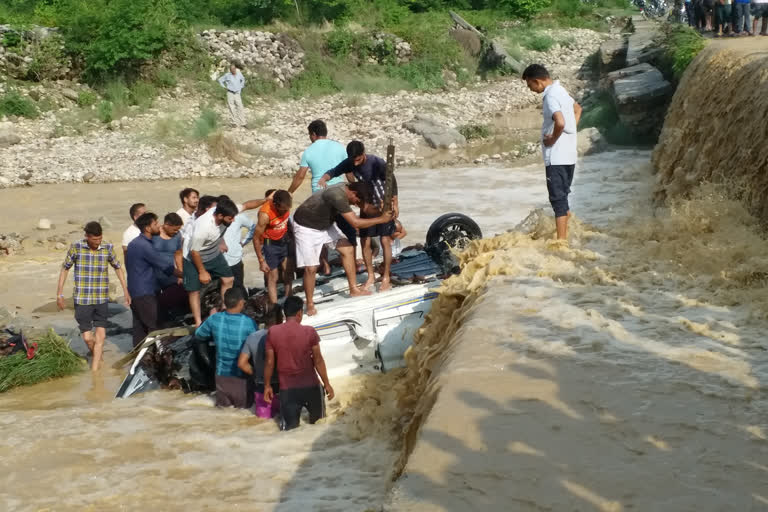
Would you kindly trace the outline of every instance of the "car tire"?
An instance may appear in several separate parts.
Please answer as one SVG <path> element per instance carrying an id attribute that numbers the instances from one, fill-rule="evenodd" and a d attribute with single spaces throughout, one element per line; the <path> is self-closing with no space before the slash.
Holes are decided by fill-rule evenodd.
<path id="1" fill-rule="evenodd" d="M 441 216 L 432 223 L 427 233 L 426 242 L 426 247 L 437 247 L 446 246 L 456 250 L 462 250 L 466 248 L 472 240 L 476 240 L 482 238 L 482 233 L 480 228 L 476 222 L 466 215 L 458 213 L 449 213 Z"/>

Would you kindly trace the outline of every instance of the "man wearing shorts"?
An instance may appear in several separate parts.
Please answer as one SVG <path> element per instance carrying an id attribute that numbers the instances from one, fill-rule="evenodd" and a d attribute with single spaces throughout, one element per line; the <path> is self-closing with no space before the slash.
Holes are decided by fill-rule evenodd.
<path id="1" fill-rule="evenodd" d="M 753 28 L 752 35 L 757 34 L 759 28 L 759 34 L 762 36 L 768 36 L 768 0 L 752 0 L 751 9 L 751 13 L 753 20 Z"/>
<path id="2" fill-rule="evenodd" d="M 391 212 L 372 218 L 361 219 L 352 211 L 351 204 L 366 204 L 370 202 L 369 184 L 360 182 L 335 185 L 311 196 L 299 206 L 294 215 L 294 235 L 296 247 L 296 259 L 297 267 L 305 269 L 303 281 L 307 305 L 307 314 L 311 316 L 316 314 L 313 297 L 317 269 L 319 265 L 320 253 L 325 244 L 334 244 L 341 257 L 343 267 L 347 276 L 350 296 L 369 295 L 369 291 L 358 289 L 357 282 L 354 247 L 337 226 L 333 219 L 340 214 L 353 228 L 360 229 L 392 221 L 393 217 Z"/>
<path id="3" fill-rule="evenodd" d="M 285 275 L 285 266 L 288 253 L 288 224 L 292 202 L 291 194 L 285 190 L 276 190 L 273 195 L 272 199 L 265 203 L 259 211 L 253 242 L 255 252 L 259 261 L 260 267 L 265 276 L 270 304 L 274 306 L 277 302 L 277 284 L 279 275 Z M 285 283 L 287 297 L 291 294 L 291 281 Z"/>
<path id="4" fill-rule="evenodd" d="M 201 340 L 213 339 L 216 349 L 216 407 L 227 407 L 246 408 L 250 406 L 253 396 L 251 392 L 250 379 L 246 379 L 238 367 L 239 355 L 247 337 L 258 330 L 254 320 L 242 313 L 245 303 L 245 296 L 241 287 L 231 287 L 224 295 L 224 303 L 226 310 L 210 316 L 195 332 L 195 337 Z"/>
<path id="5" fill-rule="evenodd" d="M 567 229 L 570 212 L 568 197 L 573 178 L 577 155 L 577 126 L 583 109 L 571 97 L 558 81 L 553 81 L 545 67 L 538 64 L 532 64 L 525 69 L 522 76 L 530 90 L 543 96 L 542 150 L 546 169 L 546 176 L 549 199 L 554 211 L 558 239 L 567 240 Z"/>
<path id="6" fill-rule="evenodd" d="M 348 157 L 334 168 L 326 172 L 319 181 L 319 186 L 323 187 L 327 181 L 345 175 L 352 174 L 356 180 L 370 185 L 373 192 L 371 204 L 364 204 L 361 210 L 361 218 L 373 218 L 382 214 L 385 191 L 386 171 L 386 161 L 376 155 L 366 155 L 363 143 L 359 141 L 351 141 L 347 146 L 346 150 Z M 383 262 L 380 291 L 385 291 L 391 289 L 390 278 L 390 270 L 392 259 L 392 247 L 395 224 L 393 220 L 386 223 L 360 229 L 360 235 L 364 262 L 368 276 L 367 281 L 361 288 L 366 290 L 373 286 L 375 281 L 373 262 L 372 238 L 379 237 L 383 254 Z M 397 184 L 395 180 L 393 188 L 393 215 L 396 219 L 399 213 L 397 193 Z"/>
<path id="7" fill-rule="evenodd" d="M 307 408 L 309 415 L 309 422 L 313 424 L 325 415 L 325 405 L 324 394 L 330 400 L 334 398 L 334 391 L 329 382 L 325 363 L 319 345 L 320 337 L 312 326 L 301 326 L 303 303 L 301 298 L 293 296 L 286 299 L 284 305 L 285 323 L 271 327 L 268 332 L 266 342 L 266 361 L 264 369 L 264 400 L 270 404 L 274 398 L 274 392 L 271 383 L 276 358 L 279 377 L 280 393 L 281 430 L 290 430 L 298 427 L 302 408 Z M 318 381 L 318 373 L 323 385 Z"/>
<path id="8" fill-rule="evenodd" d="M 226 291 L 232 287 L 234 281 L 232 271 L 222 253 L 222 235 L 238 213 L 237 207 L 231 200 L 219 198 L 215 209 L 210 209 L 194 221 L 189 239 L 189 253 L 183 262 L 183 279 L 184 287 L 189 294 L 190 308 L 194 316 L 195 326 L 199 327 L 202 322 L 201 317 L 200 292 L 202 285 L 206 284 L 217 278 L 221 279 L 221 293 L 223 298 Z"/>
<path id="9" fill-rule="evenodd" d="M 126 305 L 130 306 L 131 300 L 122 268 L 115 254 L 113 244 L 103 242 L 101 225 L 97 222 L 90 222 L 85 225 L 85 238 L 72 244 L 67 253 L 59 277 L 57 289 L 57 305 L 59 310 L 63 310 L 65 306 L 63 287 L 70 269 L 74 266 L 74 291 L 73 295 L 76 320 L 84 341 L 92 355 L 91 367 L 93 371 L 98 370 L 102 357 L 107 325 L 109 295 L 108 264 L 112 266 L 122 286 Z"/>

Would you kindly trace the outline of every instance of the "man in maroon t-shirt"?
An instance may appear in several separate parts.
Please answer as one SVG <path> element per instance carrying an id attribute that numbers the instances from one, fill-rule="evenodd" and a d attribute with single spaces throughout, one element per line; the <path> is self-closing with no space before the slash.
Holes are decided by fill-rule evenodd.
<path id="1" fill-rule="evenodd" d="M 280 390 L 281 430 L 289 430 L 298 427 L 302 408 L 306 407 L 309 413 L 309 422 L 314 423 L 325 415 L 324 393 L 330 401 L 334 396 L 334 391 L 328 380 L 325 363 L 319 347 L 319 336 L 313 327 L 301 325 L 304 304 L 302 299 L 293 295 L 285 299 L 283 307 L 286 322 L 269 328 L 266 340 L 266 359 L 264 371 L 264 400 L 270 404 L 275 395 L 270 384 L 275 365 L 276 356 Z M 323 387 L 318 380 L 318 373 L 322 381 Z"/>

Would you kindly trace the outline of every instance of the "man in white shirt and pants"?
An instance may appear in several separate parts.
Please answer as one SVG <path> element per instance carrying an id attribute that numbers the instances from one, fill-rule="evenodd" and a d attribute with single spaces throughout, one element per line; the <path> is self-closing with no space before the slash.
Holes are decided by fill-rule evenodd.
<path id="1" fill-rule="evenodd" d="M 225 74 L 218 79 L 219 84 L 227 90 L 227 102 L 231 116 L 232 123 L 236 126 L 241 127 L 245 127 L 247 123 L 241 96 L 241 92 L 245 84 L 245 78 L 235 64 L 230 64 L 230 71 Z"/>
<path id="2" fill-rule="evenodd" d="M 557 81 L 553 81 L 545 67 L 538 64 L 532 64 L 525 69 L 522 76 L 530 90 L 543 95 L 543 105 L 542 148 L 546 171 L 547 186 L 550 202 L 554 211 L 558 239 L 567 239 L 567 228 L 570 211 L 568 200 L 577 158 L 577 126 L 583 109 Z"/>

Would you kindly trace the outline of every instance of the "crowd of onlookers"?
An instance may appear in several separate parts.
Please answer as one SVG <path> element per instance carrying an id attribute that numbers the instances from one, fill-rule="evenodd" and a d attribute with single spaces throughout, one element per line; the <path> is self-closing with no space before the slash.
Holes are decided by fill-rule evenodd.
<path id="1" fill-rule="evenodd" d="M 768 0 L 685 0 L 685 11 L 688 24 L 701 32 L 714 32 L 715 37 L 729 36 L 733 37 L 743 35 L 757 35 L 768 36 Z"/>

